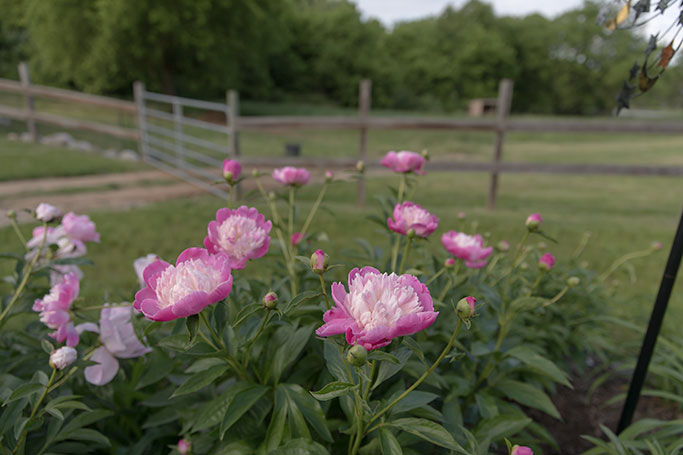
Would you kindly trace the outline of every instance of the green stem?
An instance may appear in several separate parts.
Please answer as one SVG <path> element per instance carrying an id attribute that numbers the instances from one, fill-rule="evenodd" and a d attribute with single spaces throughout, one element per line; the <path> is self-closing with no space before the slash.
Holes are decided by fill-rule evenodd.
<path id="1" fill-rule="evenodd" d="M 565 286 L 554 298 L 544 304 L 543 307 L 546 307 L 556 302 L 565 295 L 569 288 L 568 286 Z"/>
<path id="2" fill-rule="evenodd" d="M 462 263 L 458 261 L 452 275 L 453 276 L 449 275 L 449 280 L 442 292 L 439 296 L 438 300 L 442 302 L 447 294 L 453 286 L 455 278 L 456 278 L 460 268 L 461 264 Z"/>
<path id="3" fill-rule="evenodd" d="M 372 417 L 368 422 L 368 426 L 391 409 L 395 405 L 421 384 L 436 368 L 451 349 L 462 326 L 462 320 L 459 319 L 456 328 L 447 345 L 433 364 L 416 382 L 388 405 Z"/>
<path id="4" fill-rule="evenodd" d="M 289 206 L 288 229 L 288 233 L 291 239 L 292 233 L 293 235 L 294 217 L 295 193 L 295 187 L 290 185 L 289 192 Z"/>
<path id="5" fill-rule="evenodd" d="M 376 366 L 376 360 L 373 360 L 371 363 L 369 378 L 369 380 L 363 393 L 363 400 L 367 400 L 373 380 L 375 370 Z"/>
<path id="6" fill-rule="evenodd" d="M 308 229 L 321 203 L 327 190 L 328 184 L 329 183 L 325 182 L 314 204 L 305 221 L 301 231 L 302 235 L 305 236 Z"/>
<path id="7" fill-rule="evenodd" d="M 327 293 L 325 284 L 322 273 L 319 274 L 322 292 L 324 296 L 327 310 L 331 310 L 331 304 Z"/>
<path id="8" fill-rule="evenodd" d="M 403 251 L 400 269 L 399 270 L 399 276 L 403 273 L 408 255 L 410 246 L 412 242 L 412 238 L 408 235 L 407 238 Z"/>
<path id="9" fill-rule="evenodd" d="M 398 252 L 400 245 L 401 236 L 399 234 L 395 234 L 394 239 L 395 237 L 394 247 L 393 245 L 392 251 L 391 268 L 394 273 L 396 272 L 397 262 L 398 256 Z"/>
<path id="10" fill-rule="evenodd" d="M 647 256 L 653 252 L 652 248 L 647 250 L 634 252 L 623 256 L 614 261 L 612 264 L 599 278 L 601 281 L 605 281 L 617 268 L 629 261 L 636 258 L 643 257 Z"/>
<path id="11" fill-rule="evenodd" d="M 358 388 L 354 387 L 354 396 L 356 420 L 356 433 L 355 438 L 349 455 L 356 455 L 363 437 L 363 408 L 361 405 L 361 400 L 359 390 L 362 386 L 362 381 L 360 373 L 356 367 L 359 381 Z"/>
<path id="12" fill-rule="evenodd" d="M 14 231 L 22 243 L 22 244 L 27 252 L 28 251 L 27 242 L 19 227 L 15 217 L 11 217 L 10 220 L 12 226 Z"/>
<path id="13" fill-rule="evenodd" d="M 500 322 L 500 327 L 495 347 L 483 371 L 481 376 L 475 385 L 475 388 L 485 381 L 490 374 L 493 370 L 497 362 L 494 360 L 494 356 L 499 350 L 505 337 L 507 334 L 508 330 L 507 326 L 509 322 L 509 320 L 505 314 L 502 314 Z"/>
<path id="14" fill-rule="evenodd" d="M 242 379 L 247 379 L 247 374 L 245 369 L 240 367 L 239 363 L 230 355 L 223 342 L 211 326 L 205 313 L 203 311 L 199 313 L 200 318 L 209 332 L 213 340 L 213 344 L 200 329 L 198 331 L 200 335 L 212 348 L 218 352 L 222 350 L 225 351 L 226 359 L 228 363 Z"/>
<path id="15" fill-rule="evenodd" d="M 229 186 L 229 193 L 228 208 L 232 209 L 233 203 L 233 186 L 231 183 Z"/>
<path id="16" fill-rule="evenodd" d="M 425 284 L 428 285 L 431 283 L 444 273 L 447 269 L 444 267 L 440 270 L 429 279 Z"/>
<path id="17" fill-rule="evenodd" d="M 402 201 L 405 190 L 406 182 L 406 174 L 402 172 L 400 179 L 399 187 L 398 188 L 397 202 L 399 205 Z"/>
<path id="18" fill-rule="evenodd" d="M 540 283 L 544 274 L 542 273 L 544 272 L 539 272 L 538 276 L 529 292 L 529 295 L 532 295 Z"/>
<path id="19" fill-rule="evenodd" d="M 517 268 L 519 259 L 523 249 L 523 247 L 528 238 L 531 232 L 527 229 L 524 235 L 517 248 L 514 256 L 512 261 L 511 268 L 506 280 L 504 293 L 503 295 L 507 297 L 509 290 L 513 273 L 512 272 Z"/>
<path id="20" fill-rule="evenodd" d="M 47 395 L 50 388 L 54 380 L 56 375 L 57 369 L 53 367 L 52 373 L 49 379 L 48 383 L 45 387 L 39 399 L 35 404 L 28 420 L 25 424 L 19 439 L 12 453 L 15 454 L 20 450 L 24 443 L 26 439 L 28 433 L 28 429 L 32 421 L 36 414 L 39 407 L 42 403 Z"/>
<path id="21" fill-rule="evenodd" d="M 251 347 L 262 333 L 266 325 L 271 313 L 270 309 L 266 309 L 266 313 L 263 318 L 261 322 L 255 335 L 245 348 L 245 358 L 244 362 L 243 367 L 246 371 L 250 359 L 249 355 Z"/>
<path id="22" fill-rule="evenodd" d="M 36 253 L 26 269 L 24 270 L 22 280 L 16 290 L 10 302 L 0 314 L 0 327 L 5 316 L 6 316 L 17 301 L 19 296 L 28 282 L 31 273 L 40 256 L 46 241 L 47 235 L 47 223 L 43 223 L 43 237 Z"/>

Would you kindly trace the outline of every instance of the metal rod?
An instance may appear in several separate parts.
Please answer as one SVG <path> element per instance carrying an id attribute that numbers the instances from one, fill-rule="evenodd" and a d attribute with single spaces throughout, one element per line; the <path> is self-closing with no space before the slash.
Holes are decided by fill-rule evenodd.
<path id="1" fill-rule="evenodd" d="M 661 327 L 668 303 L 682 259 L 683 251 L 683 211 L 682 211 L 677 230 L 651 315 L 647 331 L 645 335 L 623 408 L 616 433 L 620 433 L 629 426 L 633 417 L 647 373 L 648 368 Z"/>

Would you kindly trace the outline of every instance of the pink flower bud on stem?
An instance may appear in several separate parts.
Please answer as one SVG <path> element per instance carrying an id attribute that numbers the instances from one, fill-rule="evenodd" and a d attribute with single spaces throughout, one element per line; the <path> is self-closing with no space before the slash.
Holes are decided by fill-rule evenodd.
<path id="1" fill-rule="evenodd" d="M 462 299 L 457 303 L 456 308 L 456 313 L 460 319 L 464 321 L 468 321 L 475 313 L 475 308 L 477 300 L 473 296 L 469 296 Z"/>
<path id="2" fill-rule="evenodd" d="M 59 370 L 62 370 L 66 368 L 76 361 L 77 357 L 77 351 L 73 347 L 65 346 L 53 351 L 50 355 L 50 361 L 49 359 L 50 366 Z"/>
<path id="3" fill-rule="evenodd" d="M 277 308 L 278 302 L 278 297 L 276 293 L 272 291 L 270 291 L 264 296 L 263 300 L 263 304 L 266 309 L 271 310 Z"/>
<path id="4" fill-rule="evenodd" d="M 312 255 L 310 259 L 310 266 L 314 273 L 319 274 L 323 274 L 326 270 L 329 262 L 329 258 L 327 254 L 322 250 L 318 249 Z"/>
<path id="5" fill-rule="evenodd" d="M 542 223 L 542 219 L 541 215 L 537 213 L 532 214 L 527 217 L 525 224 L 529 232 L 537 232 Z"/>
<path id="6" fill-rule="evenodd" d="M 178 452 L 182 455 L 186 455 L 190 454 L 191 449 L 192 445 L 191 441 L 187 440 L 183 438 L 178 441 L 177 448 Z"/>
<path id="7" fill-rule="evenodd" d="M 511 449 L 510 455 L 533 455 L 533 451 L 528 447 L 524 446 L 514 445 Z"/>

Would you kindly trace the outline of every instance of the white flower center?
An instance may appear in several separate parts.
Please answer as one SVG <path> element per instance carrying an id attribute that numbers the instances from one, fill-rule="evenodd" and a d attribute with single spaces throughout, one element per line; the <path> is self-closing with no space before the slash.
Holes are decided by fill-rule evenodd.
<path id="1" fill-rule="evenodd" d="M 156 291 L 161 308 L 167 307 L 174 304 L 191 293 L 197 291 L 211 292 L 220 284 L 221 280 L 220 271 L 213 267 L 199 260 L 191 259 L 180 264 L 175 267 L 171 265 L 164 270 L 157 280 L 156 287 Z"/>
<path id="2" fill-rule="evenodd" d="M 217 227 L 218 235 L 218 242 L 222 250 L 228 253 L 229 256 L 235 259 L 240 260 L 246 257 L 253 251 L 261 247 L 267 235 L 266 231 L 258 226 L 256 221 L 247 217 L 236 215 L 232 215 Z"/>
<path id="3" fill-rule="evenodd" d="M 416 224 L 426 224 L 428 221 L 430 215 L 428 211 L 420 207 L 414 206 L 408 206 L 403 208 L 401 213 L 408 226 Z"/>
<path id="4" fill-rule="evenodd" d="M 459 233 L 454 237 L 454 241 L 460 248 L 467 248 L 476 246 L 480 246 L 479 240 L 475 237 L 463 233 Z"/>
<path id="5" fill-rule="evenodd" d="M 349 285 L 349 293 L 346 298 L 346 305 L 352 315 L 362 330 L 369 330 L 380 326 L 393 327 L 401 317 L 409 314 L 422 312 L 423 308 L 415 291 L 411 286 L 403 283 L 395 273 L 389 275 L 385 274 L 371 274 L 364 277 L 357 275 Z"/>

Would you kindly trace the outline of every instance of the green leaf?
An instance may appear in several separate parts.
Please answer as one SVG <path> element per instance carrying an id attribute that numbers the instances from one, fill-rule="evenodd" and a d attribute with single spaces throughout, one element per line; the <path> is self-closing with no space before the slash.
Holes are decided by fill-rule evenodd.
<path id="1" fill-rule="evenodd" d="M 410 393 L 393 407 L 390 412 L 394 415 L 427 405 L 432 401 L 439 397 L 437 394 L 415 390 Z M 390 402 L 404 391 L 399 391 L 388 400 Z"/>
<path id="2" fill-rule="evenodd" d="M 268 387 L 261 385 L 250 384 L 246 389 L 236 394 L 234 398 L 229 405 L 224 416 L 220 431 L 220 439 L 222 440 L 226 431 L 262 397 L 268 389 Z"/>
<path id="3" fill-rule="evenodd" d="M 479 425 L 475 432 L 475 436 L 478 441 L 482 441 L 486 440 L 486 443 L 481 445 L 487 450 L 491 441 L 498 441 L 500 438 L 513 436 L 521 431 L 533 421 L 531 419 L 520 415 L 508 415 L 499 415 L 490 419 L 483 420 Z"/>
<path id="4" fill-rule="evenodd" d="M 275 402 L 269 426 L 266 433 L 265 444 L 266 453 L 278 447 L 283 437 L 288 414 L 288 398 L 285 390 L 281 385 L 276 388 L 275 395 Z"/>
<path id="5" fill-rule="evenodd" d="M 423 352 L 419 345 L 413 338 L 409 337 L 404 337 L 403 340 L 403 344 L 404 344 L 416 354 L 422 363 L 426 362 L 425 361 Z"/>
<path id="6" fill-rule="evenodd" d="M 293 401 L 296 406 L 301 412 L 306 420 L 320 436 L 320 437 L 329 442 L 334 442 L 327 425 L 325 415 L 318 401 L 313 398 L 309 393 L 300 386 L 296 384 L 286 384 L 285 387 L 289 396 Z"/>
<path id="7" fill-rule="evenodd" d="M 182 352 L 186 351 L 192 346 L 188 343 L 187 334 L 179 333 L 162 339 L 158 342 L 158 346 L 164 348 L 175 351 Z"/>
<path id="8" fill-rule="evenodd" d="M 64 416 L 61 411 L 55 408 L 44 408 L 44 412 L 49 414 L 61 420 L 64 420 Z"/>
<path id="9" fill-rule="evenodd" d="M 219 365 L 227 366 L 226 362 L 223 358 L 213 357 L 209 357 L 207 358 L 203 358 L 196 361 L 189 367 L 185 371 L 185 373 L 197 373 Z"/>
<path id="10" fill-rule="evenodd" d="M 39 383 L 27 383 L 29 384 L 24 384 L 15 389 L 5 401 L 2 406 L 4 406 L 14 401 L 22 398 L 27 397 L 44 389 L 43 385 Z"/>
<path id="11" fill-rule="evenodd" d="M 306 326 L 300 328 L 292 333 L 282 345 L 278 347 L 270 367 L 273 379 L 277 382 L 284 371 L 289 365 L 296 361 L 300 353 L 304 348 L 310 338 L 314 328 L 310 326 Z"/>
<path id="12" fill-rule="evenodd" d="M 80 409 L 86 411 L 92 411 L 87 405 L 80 401 L 73 400 L 69 400 L 61 401 L 56 403 L 54 402 L 58 400 L 53 400 L 45 406 L 45 410 L 54 409 Z"/>
<path id="13" fill-rule="evenodd" d="M 517 381 L 511 380 L 501 380 L 496 385 L 496 389 L 503 393 L 506 397 L 523 405 L 538 409 L 558 419 L 561 419 L 559 412 L 546 393 L 542 390 L 531 385 Z"/>
<path id="14" fill-rule="evenodd" d="M 237 357 L 238 342 L 236 338 L 234 330 L 230 324 L 226 324 L 222 332 L 222 339 L 228 352 L 233 358 Z"/>
<path id="15" fill-rule="evenodd" d="M 323 295 L 321 291 L 308 290 L 298 294 L 293 298 L 288 303 L 284 309 L 285 314 L 286 313 L 293 309 L 301 303 L 307 300 L 319 297 Z M 310 264 L 310 258 L 306 258 L 306 264 Z"/>
<path id="16" fill-rule="evenodd" d="M 81 428 L 104 418 L 111 416 L 113 413 L 107 410 L 99 409 L 82 413 L 70 420 L 62 429 L 55 439 L 55 441 L 63 440 L 69 438 L 71 433 Z"/>
<path id="17" fill-rule="evenodd" d="M 204 430 L 212 427 L 221 423 L 226 412 L 229 406 L 236 395 L 247 388 L 249 384 L 245 382 L 237 382 L 230 385 L 225 392 L 216 398 L 210 400 L 203 406 L 198 414 L 194 419 L 193 432 Z"/>
<path id="18" fill-rule="evenodd" d="M 174 361 L 169 358 L 167 354 L 160 350 L 156 350 L 152 353 L 146 370 L 136 385 L 136 389 L 138 390 L 147 386 L 155 383 L 162 379 L 166 378 L 174 369 Z"/>
<path id="19" fill-rule="evenodd" d="M 408 433 L 412 434 L 439 446 L 458 451 L 467 455 L 467 453 L 455 440 L 447 430 L 437 423 L 425 419 L 417 418 L 402 418 L 386 424 L 389 426 L 395 427 Z"/>
<path id="20" fill-rule="evenodd" d="M 171 398 L 185 394 L 194 392 L 208 385 L 225 373 L 228 368 L 224 365 L 218 365 L 193 375 L 180 386 L 175 391 L 171 396 Z"/>
<path id="21" fill-rule="evenodd" d="M 383 361 L 387 361 L 400 366 L 401 361 L 395 356 L 386 352 L 378 350 L 374 350 L 369 353 L 368 360 L 370 361 L 374 360 Z"/>
<path id="22" fill-rule="evenodd" d="M 548 299 L 532 296 L 526 296 L 524 297 L 520 297 L 514 300 L 510 304 L 509 311 L 513 314 L 520 312 L 525 312 L 534 310 L 548 302 Z"/>
<path id="23" fill-rule="evenodd" d="M 232 326 L 237 327 L 242 323 L 249 317 L 256 312 L 260 310 L 264 310 L 265 312 L 263 305 L 259 303 L 252 303 L 242 308 L 235 318 L 235 320 Z"/>
<path id="24" fill-rule="evenodd" d="M 402 450 L 400 445 L 397 439 L 389 429 L 382 426 L 379 430 L 379 439 L 381 451 L 382 455 L 402 455 Z"/>
<path id="25" fill-rule="evenodd" d="M 111 446 L 109 439 L 105 436 L 99 432 L 95 430 L 85 428 L 81 428 L 71 432 L 68 436 L 68 440 L 76 440 L 87 441 L 97 443 L 109 447 Z"/>
<path id="26" fill-rule="evenodd" d="M 192 343 L 196 337 L 199 329 L 199 316 L 196 314 L 186 317 L 185 322 L 186 328 L 189 336 L 188 343 Z"/>
<path id="27" fill-rule="evenodd" d="M 310 392 L 312 396 L 321 401 L 326 401 L 337 397 L 345 394 L 355 387 L 352 383 L 336 381 L 327 384 L 321 389 L 315 392 Z"/>
<path id="28" fill-rule="evenodd" d="M 345 382 L 349 380 L 342 355 L 342 348 L 331 341 L 326 341 L 324 344 L 324 355 L 327 368 L 331 375 L 341 382 Z"/>
<path id="29" fill-rule="evenodd" d="M 313 441 L 302 438 L 299 438 L 288 441 L 287 443 L 280 447 L 267 453 L 269 455 L 329 455 L 329 453 L 325 447 L 320 444 Z"/>
<path id="30" fill-rule="evenodd" d="M 560 369 L 550 360 L 542 356 L 528 347 L 521 345 L 519 345 L 506 352 L 506 355 L 515 358 L 531 368 L 540 372 L 557 382 L 566 386 L 572 388 L 571 384 L 566 374 Z"/>
<path id="31" fill-rule="evenodd" d="M 372 390 L 379 386 L 382 382 L 388 379 L 400 371 L 410 357 L 412 353 L 411 349 L 406 348 L 402 348 L 395 352 L 395 357 L 399 359 L 400 363 L 398 364 L 399 365 L 387 362 L 383 362 L 380 366 L 376 379 L 372 386 Z"/>
<path id="32" fill-rule="evenodd" d="M 50 353 L 54 350 L 54 346 L 46 339 L 45 338 L 41 339 L 41 346 L 44 351 L 48 354 L 52 354 Z"/>

